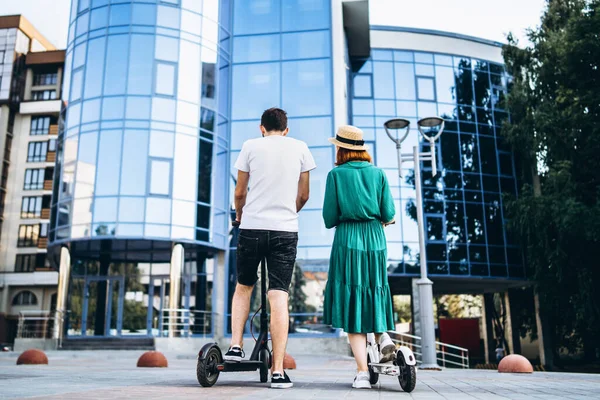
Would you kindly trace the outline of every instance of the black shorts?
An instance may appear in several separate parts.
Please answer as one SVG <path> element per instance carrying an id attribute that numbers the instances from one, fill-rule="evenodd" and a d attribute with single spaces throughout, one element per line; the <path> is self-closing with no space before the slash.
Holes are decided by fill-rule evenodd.
<path id="1" fill-rule="evenodd" d="M 258 267 L 262 259 L 266 257 L 267 263 L 269 290 L 280 290 L 288 292 L 291 281 L 297 253 L 298 233 L 292 232 L 257 230 L 240 230 L 237 251 L 237 275 L 238 283 L 247 286 L 252 286 L 258 281 Z"/>

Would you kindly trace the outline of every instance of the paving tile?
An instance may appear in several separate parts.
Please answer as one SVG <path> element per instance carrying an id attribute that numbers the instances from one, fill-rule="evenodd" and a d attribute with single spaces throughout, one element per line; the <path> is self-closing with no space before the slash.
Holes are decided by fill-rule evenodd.
<path id="1" fill-rule="evenodd" d="M 15 366 L 16 355 L 0 355 L 0 398 L 71 399 L 167 399 L 171 400 L 185 398 L 285 400 L 306 399 L 332 400 L 353 399 L 369 400 L 406 399 L 428 400 L 449 399 L 476 399 L 480 400 L 501 399 L 523 400 L 528 399 L 600 399 L 600 375 L 547 373 L 537 372 L 530 375 L 500 374 L 494 371 L 446 369 L 440 372 L 430 371 L 418 371 L 416 390 L 410 394 L 402 391 L 396 377 L 381 376 L 379 382 L 371 391 L 351 389 L 355 365 L 351 358 L 334 356 L 296 356 L 299 369 L 288 372 L 295 385 L 291 390 L 272 390 L 258 382 L 258 373 L 234 373 L 222 374 L 213 388 L 202 388 L 197 381 L 195 371 L 196 361 L 191 357 L 167 354 L 169 369 L 141 369 L 135 368 L 138 352 L 48 352 L 50 364 L 46 366 Z"/>

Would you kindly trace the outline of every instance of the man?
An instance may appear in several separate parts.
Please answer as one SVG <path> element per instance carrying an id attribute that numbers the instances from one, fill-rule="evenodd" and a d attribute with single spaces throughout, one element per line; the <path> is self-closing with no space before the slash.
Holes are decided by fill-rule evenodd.
<path id="1" fill-rule="evenodd" d="M 234 167 L 239 170 L 235 195 L 236 219 L 241 224 L 237 254 L 237 271 L 238 281 L 232 304 L 232 339 L 230 348 L 223 358 L 229 361 L 241 361 L 244 356 L 242 349 L 243 330 L 249 314 L 251 293 L 258 278 L 257 272 L 260 261 L 265 257 L 267 261 L 269 288 L 268 295 L 271 312 L 270 330 L 273 346 L 273 371 L 271 381 L 271 388 L 288 388 L 294 386 L 283 368 L 289 326 L 288 303 L 288 293 L 296 258 L 298 235 L 298 213 L 309 199 L 309 171 L 317 167 L 306 143 L 288 137 L 287 116 L 285 111 L 273 107 L 262 114 L 260 129 L 263 137 L 245 142 Z"/>

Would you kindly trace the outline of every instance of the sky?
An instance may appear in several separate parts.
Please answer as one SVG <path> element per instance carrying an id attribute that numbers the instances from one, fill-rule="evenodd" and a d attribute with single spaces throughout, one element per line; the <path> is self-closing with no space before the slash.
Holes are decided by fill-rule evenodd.
<path id="1" fill-rule="evenodd" d="M 527 43 L 525 30 L 538 25 L 546 0 L 380 0 L 370 0 L 370 20 L 372 25 L 389 25 L 441 30 L 458 33 L 504 42 L 508 33 L 512 31 L 522 44 Z M 64 48 L 66 44 L 70 0 L 0 0 L 0 15 L 22 14 L 49 40 L 58 48 Z"/>

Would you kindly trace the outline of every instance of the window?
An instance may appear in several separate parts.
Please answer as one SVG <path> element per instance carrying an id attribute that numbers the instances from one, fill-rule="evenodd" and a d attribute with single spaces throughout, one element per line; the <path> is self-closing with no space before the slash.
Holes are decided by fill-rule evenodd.
<path id="1" fill-rule="evenodd" d="M 434 81 L 432 78 L 422 77 L 417 77 L 417 88 L 418 100 L 435 101 Z"/>
<path id="2" fill-rule="evenodd" d="M 3 64 L 4 62 L 5 51 L 0 51 L 0 64 Z"/>
<path id="3" fill-rule="evenodd" d="M 40 190 L 43 188 L 44 178 L 45 169 L 27 169 L 25 173 L 24 190 Z"/>
<path id="4" fill-rule="evenodd" d="M 55 73 L 47 73 L 35 74 L 34 77 L 33 82 L 33 86 L 55 85 L 57 84 L 57 72 L 53 72 Z"/>
<path id="5" fill-rule="evenodd" d="M 47 223 L 44 223 L 40 224 L 40 232 L 39 237 L 43 238 L 47 238 L 48 236 L 48 228 L 49 224 Z"/>
<path id="6" fill-rule="evenodd" d="M 169 195 L 170 191 L 171 164 L 170 160 L 151 159 L 150 166 L 150 195 Z"/>
<path id="7" fill-rule="evenodd" d="M 46 157 L 48 149 L 48 142 L 29 142 L 27 162 L 42 162 L 46 161 Z"/>
<path id="8" fill-rule="evenodd" d="M 373 97 L 372 90 L 372 74 L 359 74 L 355 75 L 353 83 L 354 83 L 354 97 L 371 98 Z"/>
<path id="9" fill-rule="evenodd" d="M 172 96 L 174 95 L 175 85 L 175 65 L 173 64 L 157 63 L 156 74 L 156 81 L 155 86 L 157 94 Z"/>
<path id="10" fill-rule="evenodd" d="M 19 229 L 19 233 L 17 247 L 32 247 L 37 246 L 38 239 L 39 237 L 40 227 L 39 223 L 34 225 L 20 225 Z"/>
<path id="11" fill-rule="evenodd" d="M 57 143 L 56 139 L 52 139 L 48 141 L 48 151 L 52 152 L 56 152 L 56 143 Z"/>
<path id="12" fill-rule="evenodd" d="M 30 291 L 23 291 L 19 293 L 15 297 L 12 302 L 12 305 L 16 306 L 20 306 L 37 305 L 38 301 L 36 295 Z"/>
<path id="13" fill-rule="evenodd" d="M 20 254 L 16 256 L 15 267 L 15 272 L 34 272 L 36 268 L 41 268 L 45 267 L 46 258 L 46 254 Z"/>
<path id="14" fill-rule="evenodd" d="M 39 218 L 41 215 L 42 203 L 42 199 L 41 195 L 36 197 L 24 197 L 22 201 L 21 216 L 22 219 L 33 218 Z"/>
<path id="15" fill-rule="evenodd" d="M 43 90 L 41 91 L 32 91 L 32 100 L 35 101 L 55 100 L 56 98 L 56 90 Z"/>
<path id="16" fill-rule="evenodd" d="M 37 135 L 49 135 L 49 129 L 51 122 L 51 117 L 44 116 L 42 117 L 33 117 L 31 121 L 31 126 L 30 135 L 34 136 Z"/>

